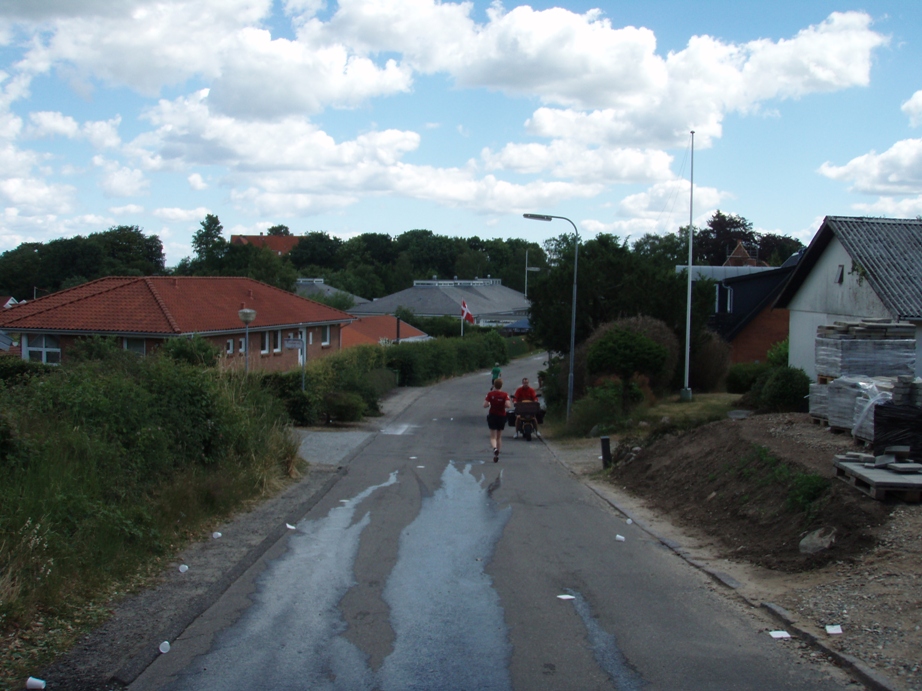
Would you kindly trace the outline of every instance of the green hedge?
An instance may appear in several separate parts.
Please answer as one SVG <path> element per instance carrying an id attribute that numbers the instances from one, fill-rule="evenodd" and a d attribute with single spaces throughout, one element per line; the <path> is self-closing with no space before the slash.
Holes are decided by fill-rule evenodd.
<path id="1" fill-rule="evenodd" d="M 480 369 L 493 367 L 494 363 L 506 364 L 509 360 L 506 342 L 496 331 L 491 332 L 466 335 L 462 338 L 439 338 L 426 341 L 406 342 L 390 346 L 386 349 L 387 367 L 398 372 L 400 386 L 419 386 Z"/>

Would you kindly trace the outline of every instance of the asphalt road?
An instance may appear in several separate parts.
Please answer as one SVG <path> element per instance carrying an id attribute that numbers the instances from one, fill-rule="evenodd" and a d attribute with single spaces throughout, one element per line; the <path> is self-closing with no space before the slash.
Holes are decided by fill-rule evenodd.
<path id="1" fill-rule="evenodd" d="M 540 441 L 514 440 L 507 429 L 500 461 L 493 464 L 482 401 L 490 386 L 487 372 L 431 386 L 369 439 L 338 482 L 288 534 L 133 683 L 131 689 L 355 689 L 359 690 L 516 689 L 664 689 L 843 689 L 842 677 L 830 676 L 766 633 L 764 622 L 718 592 L 709 579 L 620 515 L 564 469 Z M 525 375 L 535 381 L 541 358 L 519 361 L 506 369 L 507 391 Z"/>

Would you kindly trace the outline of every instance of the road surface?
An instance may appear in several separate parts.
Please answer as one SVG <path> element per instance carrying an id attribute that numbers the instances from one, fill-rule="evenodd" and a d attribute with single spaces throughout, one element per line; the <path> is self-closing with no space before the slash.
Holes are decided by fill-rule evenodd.
<path id="1" fill-rule="evenodd" d="M 342 478 L 285 537 L 131 685 L 132 690 L 292 689 L 392 691 L 454 689 L 498 690 L 781 689 L 843 689 L 848 680 L 828 667 L 808 662 L 790 646 L 768 636 L 765 620 L 716 590 L 712 581 L 623 517 L 569 473 L 540 441 L 514 440 L 507 429 L 499 462 L 493 463 L 482 401 L 490 385 L 489 373 L 479 373 L 429 387 L 412 404 L 368 438 Z M 530 358 L 504 368 L 509 391 L 526 375 L 534 381 L 543 359 Z"/>

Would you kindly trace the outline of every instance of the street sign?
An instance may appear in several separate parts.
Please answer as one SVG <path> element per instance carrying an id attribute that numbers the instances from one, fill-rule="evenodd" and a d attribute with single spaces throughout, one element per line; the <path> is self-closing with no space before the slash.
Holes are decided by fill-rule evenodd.
<path id="1" fill-rule="evenodd" d="M 284 347 L 287 349 L 302 349 L 304 342 L 302 339 L 292 338 L 285 338 L 284 341 Z"/>

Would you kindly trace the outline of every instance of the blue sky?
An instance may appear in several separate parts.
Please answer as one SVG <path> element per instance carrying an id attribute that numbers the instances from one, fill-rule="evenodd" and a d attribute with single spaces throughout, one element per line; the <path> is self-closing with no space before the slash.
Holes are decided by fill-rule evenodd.
<path id="1" fill-rule="evenodd" d="M 571 230 L 566 222 L 536 223 L 521 218 L 526 211 L 574 219 L 584 238 L 603 232 L 636 239 L 647 232 L 670 233 L 688 221 L 689 131 L 695 129 L 695 221 L 701 225 L 716 208 L 747 217 L 757 230 L 810 240 L 825 215 L 912 217 L 922 214 L 922 9 L 919 0 L 729 2 L 534 2 L 529 5 L 425 0 L 119 0 L 0 0 L 0 252 L 27 242 L 89 234 L 117 225 L 137 225 L 162 239 L 169 266 L 191 254 L 190 239 L 207 213 L 218 214 L 227 234 L 255 234 L 281 222 L 297 234 L 320 230 L 344 238 L 365 232 L 399 233 L 422 227 L 443 235 L 543 239 Z"/>

